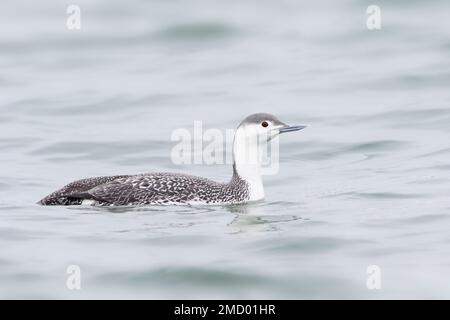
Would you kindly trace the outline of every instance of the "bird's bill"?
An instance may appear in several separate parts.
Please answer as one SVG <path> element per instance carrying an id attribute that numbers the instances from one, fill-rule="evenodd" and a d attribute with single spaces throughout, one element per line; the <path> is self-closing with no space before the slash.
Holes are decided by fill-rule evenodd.
<path id="1" fill-rule="evenodd" d="M 280 128 L 279 131 L 280 133 L 284 133 L 289 132 L 298 131 L 303 129 L 307 127 L 304 125 L 291 126 L 287 125 L 287 126 Z"/>

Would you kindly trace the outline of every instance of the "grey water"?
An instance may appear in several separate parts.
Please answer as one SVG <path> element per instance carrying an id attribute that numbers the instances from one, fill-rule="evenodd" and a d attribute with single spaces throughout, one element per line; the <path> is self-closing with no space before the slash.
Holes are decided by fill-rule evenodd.
<path id="1" fill-rule="evenodd" d="M 450 26 L 448 1 L 289 1 L 285 0 L 211 1 L 74 0 L 81 9 L 81 30 L 66 29 L 68 2 L 17 0 L 0 2 L 0 298 L 80 299 L 85 298 L 188 298 L 305 299 L 332 298 L 381 299 L 450 298 Z M 233 129 L 245 116 L 255 112 L 270 112 L 289 124 L 308 124 L 308 129 L 280 137 L 280 173 L 265 177 L 265 201 L 240 206 L 107 208 L 75 207 L 40 207 L 34 202 L 72 180 L 94 176 L 162 171 L 186 172 L 225 182 L 232 175 L 229 165 L 175 165 L 171 160 L 171 133 L 178 128 L 192 129 L 194 121 L 201 120 L 207 128 Z M 366 29 L 366 7 L 372 3 L 381 7 L 382 30 Z M 81 290 L 69 290 L 67 268 L 73 264 L 81 269 Z M 378 266 L 381 287 L 375 289 L 366 283 L 371 279 L 370 266 Z"/>

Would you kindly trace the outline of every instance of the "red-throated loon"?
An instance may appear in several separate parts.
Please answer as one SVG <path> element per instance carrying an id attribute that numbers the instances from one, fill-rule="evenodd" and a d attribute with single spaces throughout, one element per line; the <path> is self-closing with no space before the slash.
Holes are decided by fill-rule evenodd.
<path id="1" fill-rule="evenodd" d="M 234 204 L 260 200 L 264 198 L 264 193 L 259 155 L 260 151 L 267 146 L 268 142 L 282 133 L 301 130 L 306 126 L 290 126 L 285 124 L 272 115 L 264 113 L 258 113 L 249 116 L 242 121 L 236 130 L 233 145 L 233 175 L 231 181 L 227 183 L 220 183 L 204 178 L 174 173 L 150 173 L 134 175 L 124 175 L 88 178 L 73 182 L 47 196 L 37 203 L 44 205 L 79 205 L 84 204 L 104 206 L 122 206 L 180 204 Z"/>

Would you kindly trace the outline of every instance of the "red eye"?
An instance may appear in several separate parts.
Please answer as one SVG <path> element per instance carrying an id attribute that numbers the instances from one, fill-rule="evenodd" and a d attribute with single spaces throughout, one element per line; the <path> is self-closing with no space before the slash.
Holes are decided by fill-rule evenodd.
<path id="1" fill-rule="evenodd" d="M 268 122 L 264 121 L 261 123 L 262 127 L 268 127 L 269 123 L 268 125 Z"/>

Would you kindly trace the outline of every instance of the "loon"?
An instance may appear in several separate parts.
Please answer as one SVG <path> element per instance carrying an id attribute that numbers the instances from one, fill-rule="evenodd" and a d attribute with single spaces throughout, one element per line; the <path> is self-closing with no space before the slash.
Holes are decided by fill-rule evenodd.
<path id="1" fill-rule="evenodd" d="M 302 130 L 306 126 L 289 126 L 279 120 L 273 115 L 265 113 L 258 113 L 249 116 L 242 121 L 236 130 L 233 143 L 233 174 L 231 180 L 227 183 L 220 183 L 205 178 L 175 173 L 149 173 L 134 175 L 120 175 L 89 178 L 75 181 L 52 193 L 37 203 L 41 205 L 64 205 L 130 206 L 151 205 L 170 205 L 177 204 L 181 205 L 202 204 L 236 204 L 260 200 L 264 199 L 264 192 L 262 179 L 260 153 L 267 145 L 269 141 L 282 133 Z"/>

